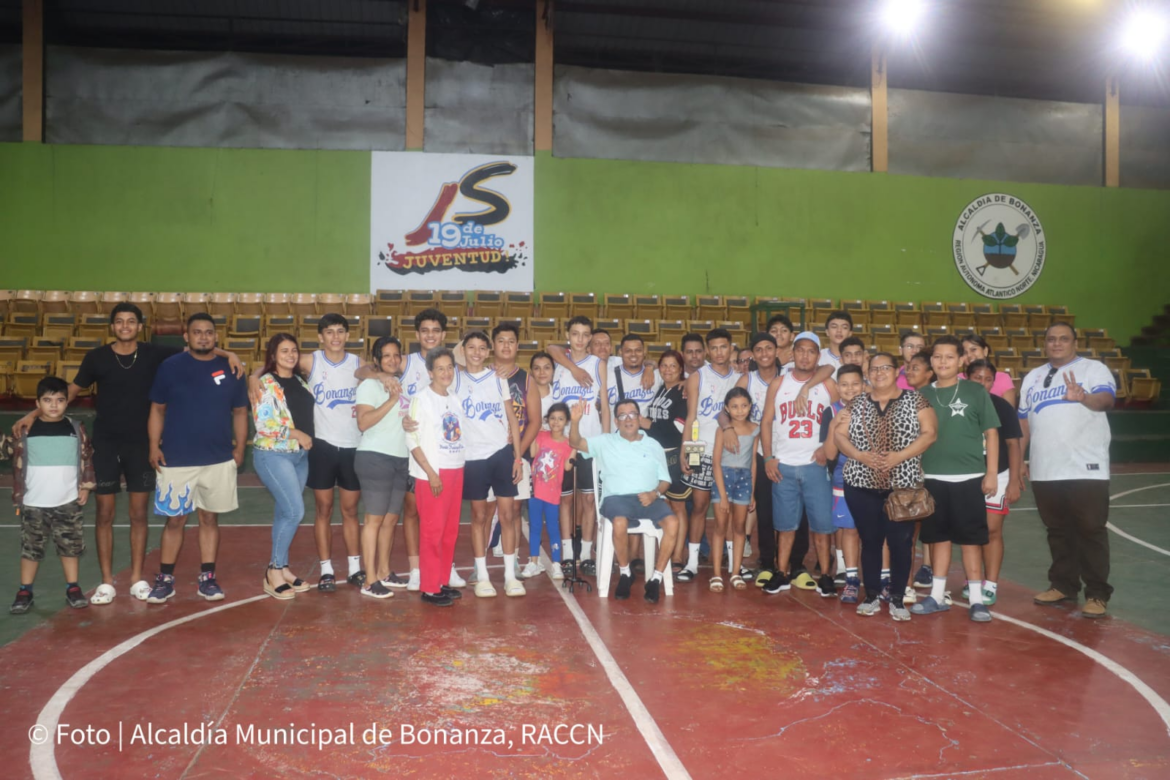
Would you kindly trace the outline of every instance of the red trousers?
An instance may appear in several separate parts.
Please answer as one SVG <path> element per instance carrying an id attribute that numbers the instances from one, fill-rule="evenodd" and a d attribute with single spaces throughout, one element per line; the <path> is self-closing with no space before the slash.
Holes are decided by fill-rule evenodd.
<path id="1" fill-rule="evenodd" d="M 420 588 L 423 593 L 439 594 L 442 586 L 448 583 L 458 534 L 462 504 L 463 468 L 457 469 L 440 469 L 439 473 L 442 483 L 442 490 L 439 496 L 433 495 L 429 482 L 424 479 L 416 479 L 416 498 L 420 521 Z"/>

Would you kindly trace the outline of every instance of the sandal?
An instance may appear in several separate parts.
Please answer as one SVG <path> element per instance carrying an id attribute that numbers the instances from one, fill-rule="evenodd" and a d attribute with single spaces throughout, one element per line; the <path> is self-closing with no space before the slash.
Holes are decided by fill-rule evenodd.
<path id="1" fill-rule="evenodd" d="M 301 593 L 306 592 L 311 589 L 312 586 L 298 577 L 294 577 L 294 581 L 290 584 L 293 590 L 297 593 Z M 283 571 L 289 567 L 282 567 L 281 571 Z"/>
<path id="2" fill-rule="evenodd" d="M 722 592 L 724 588 L 722 577 L 716 576 L 709 579 L 709 589 L 713 592 Z"/>
<path id="3" fill-rule="evenodd" d="M 690 582 L 694 580 L 696 573 L 684 567 L 676 573 L 674 579 L 679 582 Z"/>
<path id="4" fill-rule="evenodd" d="M 739 575 L 735 575 L 730 578 L 730 583 L 733 588 L 737 590 L 741 590 L 746 588 L 746 583 L 743 577 Z"/>
<path id="5" fill-rule="evenodd" d="M 266 573 L 263 583 L 263 589 L 266 594 L 277 600 L 289 600 L 294 598 L 293 586 L 286 583 L 273 587 L 269 581 Z"/>
<path id="6" fill-rule="evenodd" d="M 332 592 L 336 591 L 336 579 L 334 574 L 322 574 L 318 584 L 318 590 L 324 592 Z"/>
<path id="7" fill-rule="evenodd" d="M 94 594 L 90 599 L 90 603 L 94 605 L 109 605 L 116 596 L 116 590 L 111 584 L 102 584 L 96 589 Z"/>

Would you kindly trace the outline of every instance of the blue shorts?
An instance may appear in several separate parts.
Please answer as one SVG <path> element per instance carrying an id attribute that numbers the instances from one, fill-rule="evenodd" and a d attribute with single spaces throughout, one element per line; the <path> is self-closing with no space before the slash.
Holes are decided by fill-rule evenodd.
<path id="1" fill-rule="evenodd" d="M 613 495 L 604 497 L 600 510 L 602 515 L 609 518 L 624 517 L 632 524 L 644 519 L 652 521 L 656 528 L 660 526 L 661 521 L 675 513 L 667 502 L 660 498 L 655 499 L 649 506 L 643 506 L 635 493 L 627 495 Z"/>
<path id="2" fill-rule="evenodd" d="M 749 506 L 752 500 L 751 467 L 729 467 L 723 466 L 722 470 L 723 482 L 729 499 L 729 503 L 738 505 Z M 711 493 L 711 499 L 714 503 L 720 501 L 719 491 L 713 486 Z"/>
<path id="3" fill-rule="evenodd" d="M 782 463 L 778 465 L 782 480 L 778 483 L 773 483 L 773 525 L 777 532 L 793 532 L 798 529 L 803 512 L 807 514 L 810 529 L 813 533 L 830 534 L 834 532 L 832 513 L 832 490 L 829 472 L 826 467 L 815 463 L 793 467 Z"/>
<path id="4" fill-rule="evenodd" d="M 512 472 L 514 450 L 509 444 L 487 458 L 480 460 L 467 460 L 464 467 L 463 500 L 484 501 L 488 499 L 489 491 L 493 491 L 496 498 L 515 498 L 518 494 L 518 485 L 513 481 Z"/>
<path id="5" fill-rule="evenodd" d="M 843 489 L 839 495 L 838 489 L 834 489 L 832 514 L 834 527 L 841 529 L 856 529 L 855 522 L 843 494 Z"/>

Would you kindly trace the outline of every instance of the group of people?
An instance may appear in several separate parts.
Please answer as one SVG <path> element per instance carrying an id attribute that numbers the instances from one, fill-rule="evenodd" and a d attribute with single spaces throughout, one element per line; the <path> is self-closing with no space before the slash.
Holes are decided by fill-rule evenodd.
<path id="1" fill-rule="evenodd" d="M 337 489 L 350 585 L 379 600 L 405 588 L 435 606 L 451 606 L 468 584 L 452 565 L 464 500 L 470 503 L 474 593 L 482 599 L 498 595 L 486 567 L 490 546 L 502 553 L 504 595 L 524 596 L 524 580 L 548 572 L 554 580 L 595 574 L 596 492 L 601 491 L 600 514 L 611 520 L 619 576 L 614 597 L 629 598 L 635 570 L 651 566 L 643 596 L 656 603 L 662 580 L 695 581 L 704 548 L 712 566 L 709 590 L 732 589 L 757 585 L 769 596 L 797 586 L 854 604 L 859 615 L 876 615 L 884 601 L 893 620 L 945 612 L 952 603 L 946 587 L 953 545 L 960 546 L 971 620 L 989 621 L 1003 557 L 1002 522 L 1030 479 L 1051 549 L 1050 589 L 1034 597 L 1041 605 L 1075 601 L 1084 583 L 1086 617 L 1103 617 L 1110 594 L 1108 544 L 1109 410 L 1116 388 L 1103 364 L 1077 356 L 1075 329 L 1055 322 L 1045 334 L 1048 364 L 1029 373 L 1018 395 L 1009 375 L 997 371 L 980 336 L 940 337 L 930 346 L 914 331 L 901 338 L 902 367 L 891 353 L 869 353 L 845 310 L 829 314 L 822 337 L 777 314 L 740 352 L 726 329 L 691 335 L 650 363 L 642 337 L 626 333 L 617 345 L 585 316 L 567 321 L 566 345 L 535 354 L 526 369 L 516 365 L 520 332 L 510 323 L 464 334 L 456 350 L 446 348 L 447 316 L 431 308 L 414 317 L 420 351 L 407 355 L 393 336 L 376 340 L 368 361 L 345 350 L 350 325 L 341 314 L 325 314 L 318 323 L 321 349 L 303 354 L 290 333 L 271 336 L 262 366 L 246 378 L 236 357 L 216 348 L 214 322 L 204 313 L 188 318 L 183 352 L 140 342 L 143 313 L 125 302 L 111 312 L 112 342 L 87 354 L 73 383 L 44 379 L 35 410 L 16 424 L 16 503 L 22 517 L 22 571 L 14 613 L 32 606 L 34 573 L 51 534 L 65 569 L 69 605 L 108 604 L 116 596 L 112 567 L 114 500 L 124 479 L 130 496 L 132 596 L 159 604 L 175 596 L 175 569 L 189 515 L 198 515 L 201 568 L 196 591 L 208 601 L 224 598 L 215 576 L 219 514 L 236 509 L 236 470 L 243 464 L 251 407 L 254 469 L 275 500 L 271 557 L 261 587 L 272 598 L 288 600 L 315 587 L 290 570 L 289 549 L 305 513 L 304 488 L 314 490 L 317 591 L 335 591 L 332 515 Z M 98 498 L 96 541 L 103 582 L 87 602 L 77 583 L 77 558 L 84 550 L 80 510 L 92 490 Z M 916 523 L 891 519 L 887 504 L 893 492 L 926 490 L 934 510 Z M 143 574 L 150 493 L 155 513 L 168 517 L 153 584 Z M 94 440 L 64 412 L 79 391 L 98 384 Z M 644 520 L 663 530 L 658 560 L 642 562 L 638 537 L 627 532 Z M 409 570 L 403 578 L 391 570 L 391 544 L 402 520 Z M 528 561 L 519 565 L 524 505 L 528 516 Z M 915 539 L 926 547 L 924 566 L 912 577 Z M 745 564 L 754 537 L 759 562 Z M 804 566 L 811 547 L 816 579 Z M 913 586 L 931 590 L 919 600 Z"/>

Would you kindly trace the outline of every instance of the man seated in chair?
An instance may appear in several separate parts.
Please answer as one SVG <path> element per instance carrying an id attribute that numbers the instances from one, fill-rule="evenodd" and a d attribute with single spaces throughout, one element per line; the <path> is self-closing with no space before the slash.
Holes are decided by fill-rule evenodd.
<path id="1" fill-rule="evenodd" d="M 585 438 L 580 435 L 580 420 L 587 410 L 587 402 L 579 402 L 571 408 L 570 444 L 581 453 L 597 458 L 603 497 L 600 512 L 612 520 L 614 551 L 621 572 L 614 598 L 629 599 L 632 581 L 628 549 L 627 529 L 631 521 L 649 520 L 664 533 L 659 549 L 654 572 L 646 584 L 644 598 L 653 604 L 658 601 L 661 584 L 673 550 L 680 522 L 663 497 L 671 483 L 665 453 L 660 444 L 641 431 L 639 407 L 635 401 L 624 398 L 613 407 L 618 432 Z"/>

